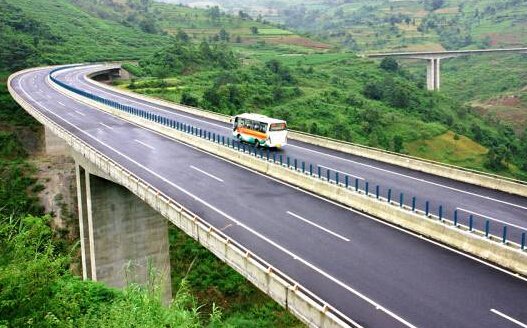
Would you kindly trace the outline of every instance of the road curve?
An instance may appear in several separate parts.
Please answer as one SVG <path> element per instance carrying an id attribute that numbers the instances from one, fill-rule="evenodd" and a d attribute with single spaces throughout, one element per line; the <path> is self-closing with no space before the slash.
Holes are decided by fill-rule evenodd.
<path id="1" fill-rule="evenodd" d="M 45 115 L 101 152 L 191 210 L 274 266 L 278 268 L 342 312 L 367 327 L 520 327 L 527 324 L 527 281 L 479 261 L 310 194 L 248 170 L 146 129 L 134 125 L 65 96 L 49 86 L 46 79 L 49 68 L 20 75 L 11 82 L 12 88 Z M 321 159 L 339 165 L 349 165 L 349 155 L 332 153 L 334 157 L 312 152 L 323 150 L 294 142 L 285 152 L 317 155 Z M 60 74 L 64 81 L 110 99 L 109 94 L 86 84 L 82 79 L 84 67 Z M 499 199 L 525 203 L 525 199 L 490 191 L 486 191 Z M 139 107 L 138 100 L 115 94 L 115 100 Z M 219 131 L 226 131 L 223 124 L 202 120 L 209 130 L 215 123 Z M 384 168 L 408 173 L 404 169 L 371 162 Z M 466 186 L 470 190 L 481 192 L 481 188 Z M 378 176 L 379 181 L 385 181 L 388 177 Z M 517 207 L 504 205 L 502 210 Z M 192 124 L 199 125 L 194 116 Z"/>
<path id="2" fill-rule="evenodd" d="M 412 197 L 416 197 L 416 208 L 424 211 L 426 200 L 430 205 L 430 213 L 437 215 L 441 204 L 444 217 L 453 221 L 454 210 L 458 209 L 459 223 L 467 225 L 471 214 L 474 219 L 474 228 L 484 230 L 486 221 L 490 220 L 490 232 L 500 237 L 504 225 L 509 226 L 508 237 L 519 244 L 522 232 L 527 232 L 527 198 L 465 183 L 405 168 L 296 141 L 289 140 L 289 144 L 281 153 L 284 157 L 289 156 L 298 160 L 320 165 L 324 177 L 328 168 L 333 172 L 341 171 L 341 178 L 345 174 L 350 175 L 351 181 L 359 178 L 359 188 L 364 189 L 366 180 L 369 184 L 370 192 L 374 192 L 375 186 L 379 185 L 381 196 L 387 197 L 388 189 L 392 189 L 392 198 L 397 201 L 403 192 L 406 205 L 411 206 Z M 88 82 L 85 75 L 101 69 L 100 65 L 72 70 L 59 71 L 56 75 L 58 79 L 81 89 L 130 106 L 137 107 L 195 126 L 226 137 L 232 137 L 230 125 L 221 122 L 203 118 L 162 106 L 100 87 Z"/>

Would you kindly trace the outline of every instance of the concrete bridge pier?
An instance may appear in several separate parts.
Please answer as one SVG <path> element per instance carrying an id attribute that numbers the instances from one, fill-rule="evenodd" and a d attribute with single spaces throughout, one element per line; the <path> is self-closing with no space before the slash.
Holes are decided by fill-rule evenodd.
<path id="1" fill-rule="evenodd" d="M 154 284 L 159 287 L 163 301 L 167 304 L 171 299 L 170 260 L 169 255 L 168 228 L 166 220 L 157 212 L 132 193 L 125 188 L 111 181 L 105 175 L 81 160 L 76 162 L 78 206 L 82 260 L 83 278 L 103 282 L 112 287 L 121 288 L 132 282 L 150 286 Z"/>
<path id="2" fill-rule="evenodd" d="M 429 60 L 428 58 L 427 73 L 427 90 L 434 91 L 438 91 L 440 88 L 440 62 L 441 58 L 430 58 Z"/>
<path id="3" fill-rule="evenodd" d="M 69 147 L 65 141 L 57 136 L 46 126 L 44 129 L 44 140 L 45 150 L 46 154 L 54 156 L 70 155 L 70 151 Z"/>

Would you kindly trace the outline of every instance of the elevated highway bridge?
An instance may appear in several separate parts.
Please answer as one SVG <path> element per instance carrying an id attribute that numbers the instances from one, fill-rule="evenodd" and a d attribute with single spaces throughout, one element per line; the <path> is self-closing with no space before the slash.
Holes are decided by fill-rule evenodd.
<path id="1" fill-rule="evenodd" d="M 373 58 L 381 58 L 390 57 L 404 59 L 419 59 L 428 61 L 427 72 L 427 89 L 433 91 L 440 89 L 440 64 L 441 60 L 451 58 L 470 55 L 497 54 L 527 54 L 527 48 L 506 48 L 504 49 L 485 49 L 463 50 L 438 51 L 422 52 L 402 52 L 380 53 L 374 53 L 365 55 L 366 57 Z"/>
<path id="2" fill-rule="evenodd" d="M 42 68 L 17 73 L 10 78 L 9 88 L 15 99 L 54 134 L 66 142 L 76 160 L 84 276 L 88 279 L 104 281 L 114 286 L 122 286 L 124 281 L 120 272 L 127 261 L 151 258 L 168 278 L 166 222 L 171 222 L 193 237 L 310 326 L 395 327 L 525 327 L 527 323 L 527 280 L 505 262 L 497 265 L 484 258 L 493 254 L 473 255 L 385 220 L 356 210 L 331 196 L 355 192 L 367 202 L 383 201 L 394 215 L 404 210 L 424 222 L 433 219 L 457 236 L 488 245 L 490 251 L 505 252 L 517 258 L 520 269 L 526 257 L 522 238 L 527 230 L 527 200 L 523 183 L 384 153 L 362 148 L 367 157 L 351 154 L 345 146 L 326 139 L 325 144 L 299 133 L 282 151 L 249 155 L 250 149 L 238 144 L 222 145 L 232 132 L 227 121 L 211 114 L 126 93 L 90 81 L 86 76 L 101 71 L 118 69 L 114 66 L 90 65 L 62 69 Z M 264 162 L 293 170 L 298 179 L 320 179 L 312 186 L 326 185 L 336 191 L 323 198 L 315 189 L 305 188 L 239 164 L 249 156 L 254 167 Z M 486 232 L 497 237 L 475 236 L 474 232 L 461 229 L 460 225 L 484 231 L 486 222 L 491 222 Z M 226 151 L 242 153 L 237 157 L 221 158 Z M 213 141 L 217 151 L 204 151 Z M 452 173 L 437 175 L 434 169 Z"/>

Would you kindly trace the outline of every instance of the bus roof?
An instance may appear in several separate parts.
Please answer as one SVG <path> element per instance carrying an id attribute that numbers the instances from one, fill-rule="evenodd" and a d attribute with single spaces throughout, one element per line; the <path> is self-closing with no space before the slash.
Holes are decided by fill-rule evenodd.
<path id="1" fill-rule="evenodd" d="M 261 122 L 270 124 L 277 123 L 286 123 L 286 121 L 272 118 L 269 117 L 261 114 L 249 113 L 244 113 L 242 114 L 234 116 L 242 118 Z"/>

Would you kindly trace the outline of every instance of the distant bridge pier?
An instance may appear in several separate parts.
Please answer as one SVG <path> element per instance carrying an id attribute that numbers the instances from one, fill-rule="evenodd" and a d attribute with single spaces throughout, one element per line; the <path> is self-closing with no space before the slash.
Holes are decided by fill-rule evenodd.
<path id="1" fill-rule="evenodd" d="M 129 283 L 149 284 L 154 283 L 158 286 L 163 300 L 167 303 L 171 300 L 171 287 L 168 230 L 167 221 L 156 211 L 127 189 L 113 181 L 82 156 L 74 154 L 76 165 L 79 225 L 83 274 L 83 278 L 103 282 L 111 287 L 123 288 Z"/>
<path id="2" fill-rule="evenodd" d="M 432 91 L 438 91 L 440 88 L 440 63 L 442 59 L 452 58 L 462 56 L 484 54 L 527 54 L 527 48 L 509 48 L 507 49 L 488 49 L 464 50 L 420 52 L 401 52 L 387 53 L 367 54 L 366 57 L 373 58 L 381 58 L 390 57 L 402 59 L 415 59 L 426 60 L 428 61 L 427 70 L 427 90 Z"/>
<path id="3" fill-rule="evenodd" d="M 440 62 L 441 58 L 430 58 L 432 59 L 428 59 L 427 72 L 427 90 L 435 91 L 440 89 Z"/>

